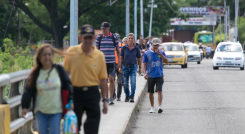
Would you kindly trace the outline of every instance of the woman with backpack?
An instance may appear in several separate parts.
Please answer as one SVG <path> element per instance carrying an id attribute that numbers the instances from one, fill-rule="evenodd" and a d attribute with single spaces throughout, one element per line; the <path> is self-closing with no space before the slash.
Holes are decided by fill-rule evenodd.
<path id="1" fill-rule="evenodd" d="M 35 65 L 32 70 L 28 79 L 27 84 L 24 91 L 21 102 L 22 108 L 22 117 L 25 118 L 25 116 L 28 111 L 29 105 L 32 99 L 32 111 L 36 118 L 36 122 L 37 130 L 39 134 L 46 134 L 50 133 L 55 134 L 60 134 L 60 122 L 62 117 L 63 109 L 62 104 L 67 103 L 73 99 L 73 91 L 72 87 L 71 82 L 66 72 L 62 66 L 57 64 L 53 64 L 54 54 L 56 53 L 61 54 L 61 52 L 55 50 L 52 46 L 48 44 L 44 44 L 37 49 L 35 61 Z M 73 109 L 73 104 L 71 104 L 71 109 Z M 62 96 L 67 96 L 65 97 L 62 100 Z"/>

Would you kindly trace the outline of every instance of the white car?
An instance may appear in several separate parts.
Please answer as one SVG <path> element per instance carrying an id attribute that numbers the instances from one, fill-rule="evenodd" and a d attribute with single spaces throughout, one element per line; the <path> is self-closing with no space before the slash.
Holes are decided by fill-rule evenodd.
<path id="1" fill-rule="evenodd" d="M 184 43 L 185 49 L 189 50 L 188 51 L 188 62 L 197 62 L 197 64 L 201 64 L 201 59 L 202 61 L 201 54 L 199 48 L 197 44 L 191 43 L 187 42 L 189 43 Z"/>
<path id="2" fill-rule="evenodd" d="M 220 43 L 219 43 L 215 51 L 215 54 L 213 58 L 213 69 L 216 70 L 220 68 L 218 67 L 227 67 L 240 68 L 240 70 L 244 70 L 244 56 L 242 48 L 240 43 L 232 42 L 222 42 Z"/>

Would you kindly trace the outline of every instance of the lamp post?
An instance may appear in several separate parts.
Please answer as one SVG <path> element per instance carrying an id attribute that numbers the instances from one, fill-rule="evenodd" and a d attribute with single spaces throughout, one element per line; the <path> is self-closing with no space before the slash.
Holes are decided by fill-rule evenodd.
<path id="1" fill-rule="evenodd" d="M 126 25 L 126 29 L 124 30 L 126 30 L 125 34 L 127 34 L 124 36 L 128 37 L 126 36 L 128 35 L 130 30 L 129 23 L 129 18 L 130 20 L 129 13 L 129 4 L 130 0 L 126 0 L 126 20 L 125 18 L 126 22 L 125 21 Z"/>
<path id="2" fill-rule="evenodd" d="M 70 46 L 74 46 L 78 44 L 78 0 L 71 0 L 70 3 Z"/>

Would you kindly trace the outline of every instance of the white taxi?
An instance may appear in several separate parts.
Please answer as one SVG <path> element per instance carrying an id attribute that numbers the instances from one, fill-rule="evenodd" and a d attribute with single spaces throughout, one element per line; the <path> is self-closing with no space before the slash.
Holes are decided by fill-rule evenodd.
<path id="1" fill-rule="evenodd" d="M 240 68 L 240 70 L 244 70 L 244 56 L 242 48 L 240 43 L 232 42 L 222 42 L 220 43 L 219 43 L 215 51 L 215 54 L 213 60 L 213 70 L 216 70 L 220 68 L 218 67 L 225 67 Z"/>
<path id="2" fill-rule="evenodd" d="M 197 64 L 201 64 L 201 60 L 202 60 L 200 51 L 198 45 L 194 43 L 191 43 L 187 42 L 189 43 L 184 43 L 185 49 L 189 50 L 188 51 L 188 62 L 197 62 Z"/>

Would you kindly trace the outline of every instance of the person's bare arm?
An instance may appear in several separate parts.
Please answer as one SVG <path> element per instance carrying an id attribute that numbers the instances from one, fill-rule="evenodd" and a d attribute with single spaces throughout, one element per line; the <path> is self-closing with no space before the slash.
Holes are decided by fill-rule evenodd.
<path id="1" fill-rule="evenodd" d="M 144 77 L 147 81 L 148 77 L 148 76 L 146 72 L 147 68 L 147 63 L 145 61 L 143 64 Z"/>
<path id="2" fill-rule="evenodd" d="M 122 65 L 123 60 L 123 56 L 120 56 L 121 58 L 120 62 L 122 63 L 119 65 Z"/>
<path id="3" fill-rule="evenodd" d="M 138 62 L 139 70 L 139 76 L 141 73 L 141 58 L 137 58 Z"/>
<path id="4" fill-rule="evenodd" d="M 161 53 L 160 55 L 164 63 L 168 63 L 168 59 Z"/>
<path id="5" fill-rule="evenodd" d="M 120 66 L 121 68 L 121 59 L 119 55 L 120 55 L 119 47 L 116 47 L 116 51 L 118 56 L 118 61 L 117 70 Z"/>
<path id="6" fill-rule="evenodd" d="M 108 85 L 107 84 L 108 80 L 107 79 L 104 79 L 100 80 L 100 86 L 101 90 L 102 98 L 106 98 L 107 95 L 108 97 Z M 107 107 L 107 103 L 105 100 L 103 103 L 103 110 L 102 110 L 104 114 L 106 114 L 108 109 Z"/>

